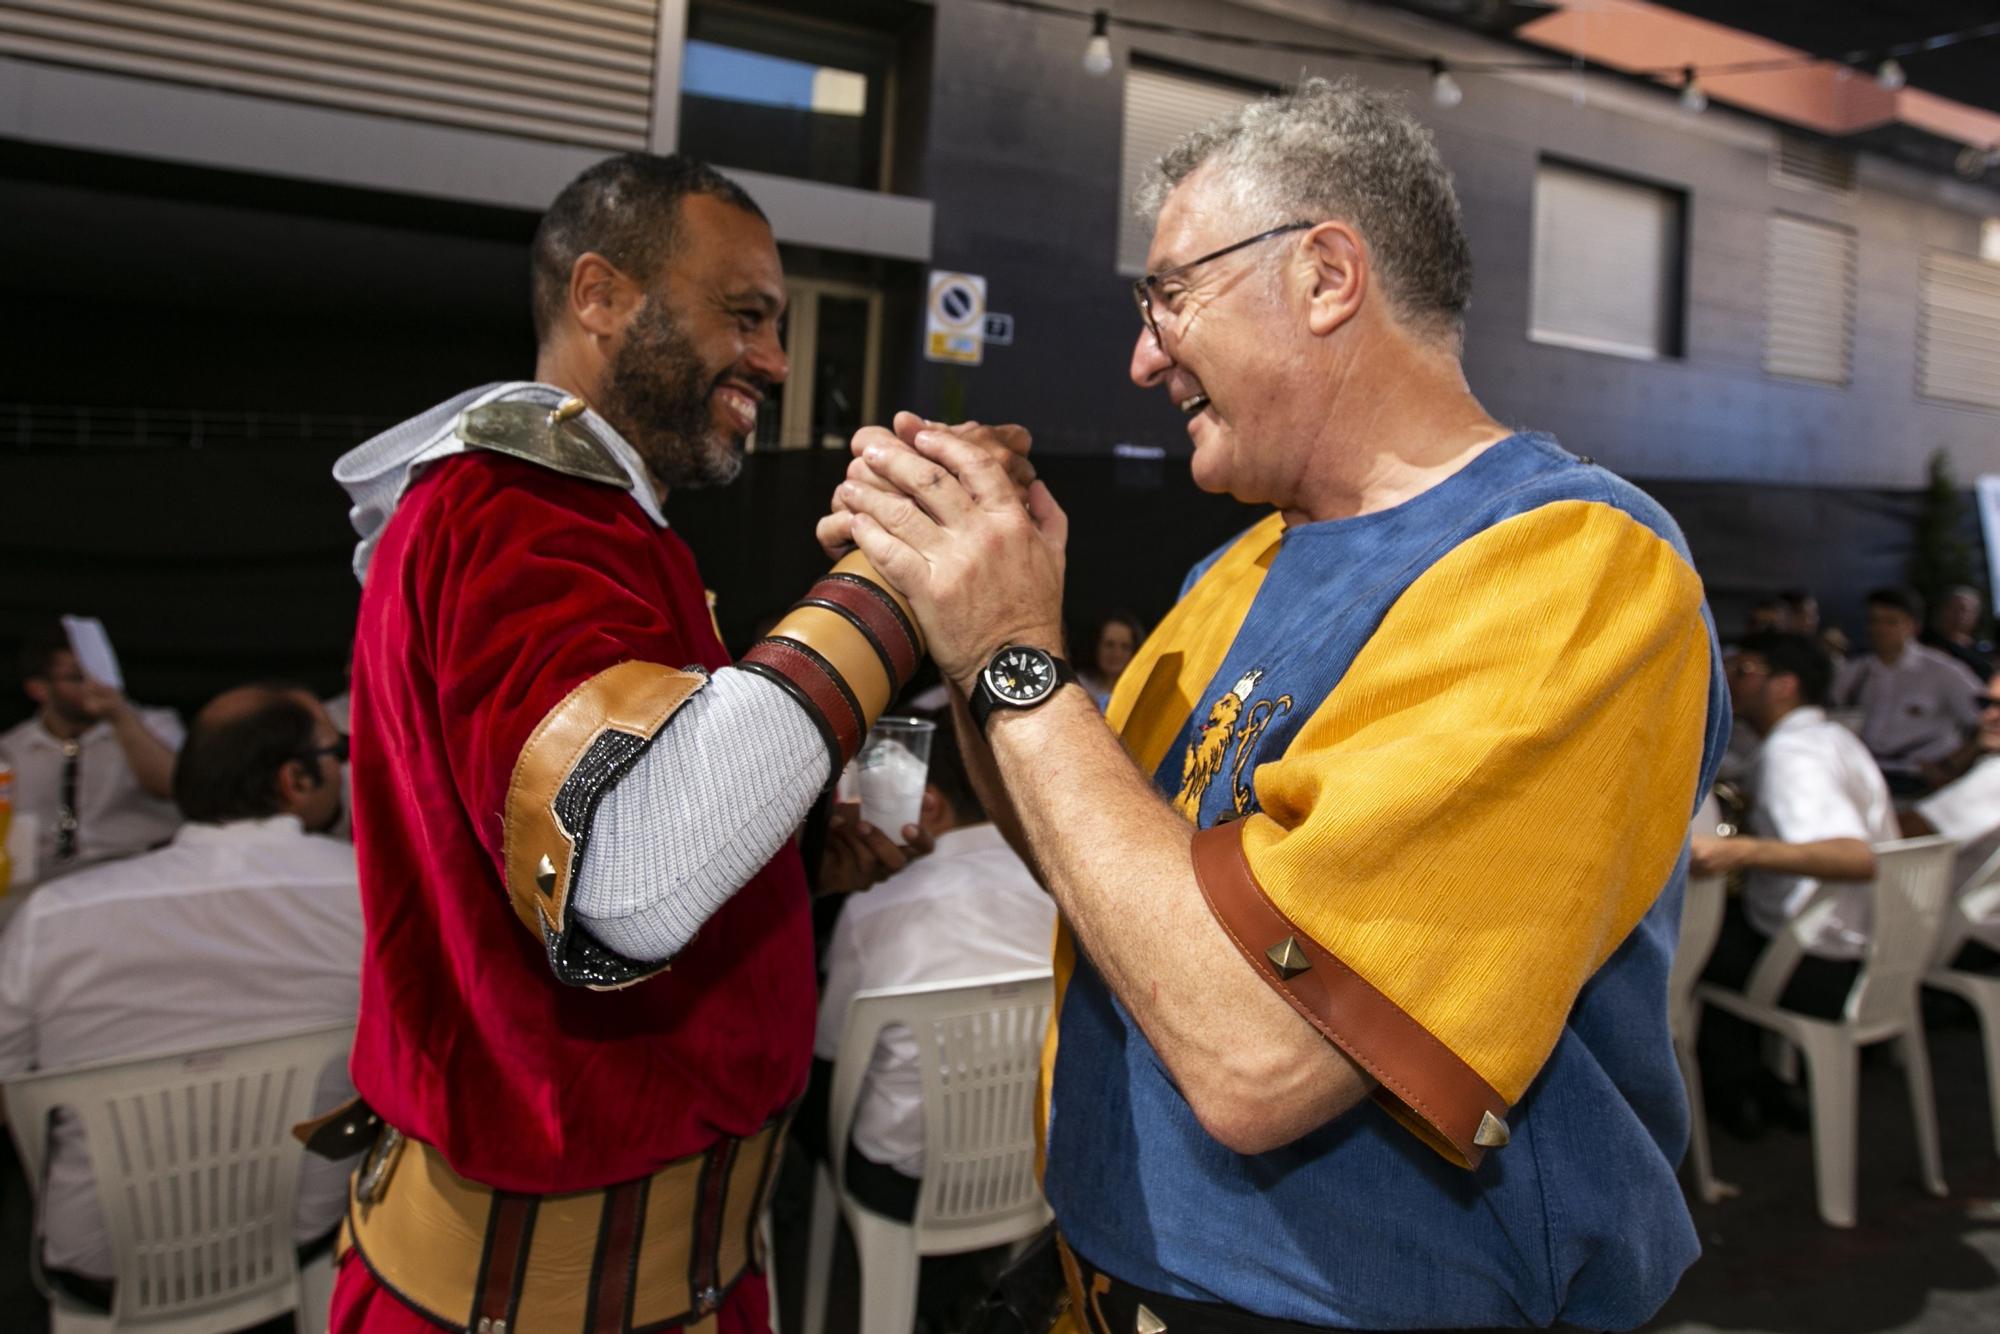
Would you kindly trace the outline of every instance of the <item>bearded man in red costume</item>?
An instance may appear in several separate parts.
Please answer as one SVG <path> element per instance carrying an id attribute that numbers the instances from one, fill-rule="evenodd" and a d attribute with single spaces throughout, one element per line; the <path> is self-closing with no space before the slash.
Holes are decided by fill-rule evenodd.
<path id="1" fill-rule="evenodd" d="M 742 189 L 697 161 L 634 154 L 600 162 L 561 192 L 533 242 L 536 379 L 470 390 L 356 448 L 335 469 L 352 498 L 362 596 L 353 672 L 353 803 L 367 936 L 352 1074 L 362 1102 L 312 1132 L 321 1151 L 369 1147 L 352 1189 L 332 1312 L 334 1331 L 467 1330 L 487 1334 L 769 1327 L 757 1231 L 786 1113 L 807 1080 L 816 1003 L 807 882 L 792 836 L 813 803 L 920 661 L 914 619 L 859 558 L 844 559 L 740 664 L 729 665 L 695 561 L 660 511 L 667 491 L 731 481 L 763 397 L 788 371 L 778 332 L 786 291 L 769 222 Z M 845 861 L 852 882 L 902 862 L 893 843 L 867 830 Z M 973 431 L 1026 481 L 1024 434 Z"/>

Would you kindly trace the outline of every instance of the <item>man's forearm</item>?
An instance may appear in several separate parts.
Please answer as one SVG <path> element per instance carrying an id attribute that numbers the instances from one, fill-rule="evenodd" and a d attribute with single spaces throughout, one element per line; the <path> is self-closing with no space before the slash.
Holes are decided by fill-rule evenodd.
<path id="1" fill-rule="evenodd" d="M 1000 774 L 990 745 L 972 718 L 964 694 L 952 685 L 949 689 L 952 720 L 969 781 L 984 813 L 1038 880 L 1047 886 L 1047 878 L 1038 865 L 1034 849 L 1028 839 L 1010 794 Z"/>
<path id="2" fill-rule="evenodd" d="M 165 799 L 172 799 L 175 752 L 149 730 L 135 708 L 126 705 L 111 716 L 114 734 L 118 740 L 134 777 L 149 794 Z"/>
<path id="3" fill-rule="evenodd" d="M 1192 828 L 1153 791 L 1081 688 L 1066 688 L 1044 706 L 1020 715 L 998 710 L 990 732 L 995 759 L 1043 876 L 1087 956 L 1135 1019 L 1211 1135 L 1241 1152 L 1259 1151 L 1292 1141 L 1363 1099 L 1372 1085 L 1351 1062 L 1299 1016 L 1244 960 L 1216 922 L 1196 882 L 1190 855 Z"/>
<path id="4" fill-rule="evenodd" d="M 1864 881 L 1872 879 L 1876 872 L 1876 860 L 1868 842 L 1850 838 L 1791 843 L 1762 838 L 1748 840 L 1745 865 L 1754 869 L 1835 881 Z"/>

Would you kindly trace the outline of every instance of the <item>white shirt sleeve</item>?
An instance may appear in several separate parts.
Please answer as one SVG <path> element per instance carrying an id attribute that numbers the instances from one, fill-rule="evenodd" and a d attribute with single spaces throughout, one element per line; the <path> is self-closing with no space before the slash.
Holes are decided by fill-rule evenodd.
<path id="1" fill-rule="evenodd" d="M 171 709 L 157 708 L 139 709 L 139 717 L 146 730 L 171 750 L 177 753 L 185 740 L 185 729 L 177 712 Z"/>
<path id="2" fill-rule="evenodd" d="M 1916 804 L 1915 809 L 1939 833 L 1965 844 L 1975 841 L 2000 828 L 2000 757 L 1989 757 L 1982 760 L 1963 776 Z"/>
<path id="3" fill-rule="evenodd" d="M 33 1002 L 35 991 L 29 969 L 32 931 L 23 906 L 0 940 L 0 1079 L 9 1078 L 33 1069 L 36 1059 L 36 1029 Z"/>
<path id="4" fill-rule="evenodd" d="M 1818 754 L 1816 748 L 1782 743 L 1766 746 L 1756 797 L 1774 838 L 1796 844 L 1843 838 L 1867 841 L 1872 837 L 1864 811 L 1858 809 L 1842 784 L 1838 756 Z"/>

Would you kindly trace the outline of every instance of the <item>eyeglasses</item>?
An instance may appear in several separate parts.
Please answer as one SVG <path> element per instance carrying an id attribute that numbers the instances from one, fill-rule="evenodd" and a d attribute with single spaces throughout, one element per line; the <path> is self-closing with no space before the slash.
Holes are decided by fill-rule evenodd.
<path id="1" fill-rule="evenodd" d="M 350 753 L 350 738 L 343 733 L 332 743 L 302 752 L 299 758 L 306 760 L 314 760 L 324 755 L 331 755 L 340 763 L 344 764 L 348 762 Z"/>
<path id="2" fill-rule="evenodd" d="M 1143 322 L 1157 344 L 1161 342 L 1161 335 L 1153 307 L 1153 293 L 1165 282 L 1198 266 L 1275 237 L 1319 225 L 1308 221 L 1298 221 L 1276 227 L 1183 263 L 1139 278 L 1132 283 L 1133 296 Z"/>

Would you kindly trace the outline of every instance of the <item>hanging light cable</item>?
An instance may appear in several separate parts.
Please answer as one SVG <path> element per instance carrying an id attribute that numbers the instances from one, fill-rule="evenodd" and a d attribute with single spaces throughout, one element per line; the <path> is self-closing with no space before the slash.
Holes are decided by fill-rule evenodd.
<path id="1" fill-rule="evenodd" d="M 1082 60 L 1084 70 L 1095 77 L 1108 74 L 1113 67 L 1114 61 L 1108 35 L 1109 14 L 1107 10 L 1099 9 L 1092 14 L 1092 31 L 1085 48 Z"/>
<path id="2" fill-rule="evenodd" d="M 1431 89 L 1433 101 L 1439 106 L 1447 109 L 1456 107 L 1462 103 L 1464 96 L 1463 89 L 1453 77 L 1442 59 L 1431 61 L 1432 74 Z"/>
<path id="3" fill-rule="evenodd" d="M 1682 87 L 1679 97 L 1679 104 L 1683 112 L 1692 115 L 1701 113 L 1708 106 L 1708 99 L 1698 82 L 1696 68 L 1692 65 L 1684 66 Z"/>

